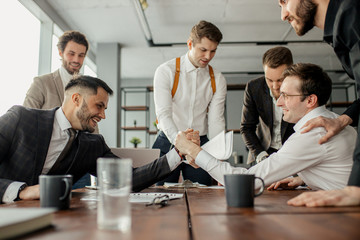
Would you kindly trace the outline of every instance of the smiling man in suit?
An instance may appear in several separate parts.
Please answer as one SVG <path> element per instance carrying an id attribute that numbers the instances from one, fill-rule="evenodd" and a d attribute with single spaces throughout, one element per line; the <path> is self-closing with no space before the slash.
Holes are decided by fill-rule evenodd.
<path id="1" fill-rule="evenodd" d="M 282 47 L 275 47 L 266 51 L 263 56 L 263 67 L 265 76 L 252 80 L 247 84 L 245 89 L 240 132 L 249 151 L 247 163 L 253 165 L 260 162 L 279 149 L 289 136 L 294 132 L 293 127 L 295 125 L 282 120 L 282 111 L 281 107 L 277 106 L 276 102 L 280 95 L 280 88 L 283 81 L 282 74 L 284 70 L 293 63 L 292 53 L 288 48 Z"/>
<path id="2" fill-rule="evenodd" d="M 54 175 L 59 174 L 72 174 L 75 181 L 88 172 L 96 176 L 96 161 L 98 157 L 116 157 L 106 144 L 103 137 L 98 134 L 92 134 L 98 122 L 104 119 L 109 97 L 113 92 L 106 83 L 99 79 L 88 76 L 79 76 L 69 82 L 65 88 L 65 98 L 62 106 L 49 110 L 30 109 L 20 106 L 14 106 L 7 113 L 0 117 L 0 202 L 6 203 L 21 199 L 39 199 L 38 177 L 42 174 Z M 162 157 L 147 165 L 133 169 L 133 190 L 138 191 L 155 183 L 165 177 L 180 164 L 181 159 L 176 151 L 172 150 Z M 72 135 L 71 132 L 75 132 L 75 138 L 66 154 L 62 153 Z"/>
<path id="3" fill-rule="evenodd" d="M 86 38 L 82 33 L 75 31 L 66 31 L 59 39 L 57 46 L 62 62 L 62 66 L 54 72 L 40 76 L 35 77 L 26 95 L 23 106 L 31 108 L 42 109 L 50 109 L 61 106 L 64 99 L 64 89 L 67 83 L 72 79 L 73 75 L 79 73 L 82 66 L 88 50 L 89 44 Z"/>

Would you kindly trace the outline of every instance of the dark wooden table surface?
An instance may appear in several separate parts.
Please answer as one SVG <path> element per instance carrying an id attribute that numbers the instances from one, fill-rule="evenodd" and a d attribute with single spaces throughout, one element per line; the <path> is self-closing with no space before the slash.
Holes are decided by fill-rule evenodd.
<path id="1" fill-rule="evenodd" d="M 24 236 L 22 239 L 49 239 L 53 240 L 76 239 L 161 239 L 171 240 L 182 239 L 192 239 L 196 240 L 211 239 L 289 239 L 360 239 L 360 207 L 320 208 L 293 207 L 286 204 L 287 200 L 301 193 L 303 191 L 264 191 L 264 194 L 256 198 L 254 208 L 227 208 L 224 189 L 209 189 L 193 188 L 184 190 L 178 189 L 148 188 L 144 192 L 163 192 L 184 193 L 184 198 L 170 201 L 168 206 L 161 208 L 154 206 L 147 207 L 143 204 L 132 203 L 132 225 L 131 232 L 126 234 L 117 231 L 101 230 L 97 229 L 96 217 L 97 213 L 97 202 L 90 200 L 80 200 L 86 198 L 95 198 L 98 191 L 85 189 L 77 190 L 72 193 L 71 206 L 69 210 L 58 211 L 54 215 L 53 226 Z M 20 201 L 15 203 L 0 205 L 0 207 L 39 207 L 40 201 Z"/>
<path id="2" fill-rule="evenodd" d="M 190 215 L 192 239 L 198 240 L 205 239 L 219 239 L 223 240 L 232 239 L 310 239 L 323 240 L 336 239 L 360 239 L 360 207 L 327 207 L 317 208 L 295 207 L 286 204 L 286 201 L 306 190 L 268 191 L 265 190 L 263 194 L 255 199 L 255 204 L 254 208 L 235 208 L 227 207 L 224 190 L 212 189 L 194 189 L 187 189 L 187 195 Z"/>
<path id="3" fill-rule="evenodd" d="M 114 239 L 156 239 L 165 240 L 178 239 L 190 239 L 188 227 L 188 214 L 185 195 L 182 199 L 174 200 L 170 201 L 168 206 L 161 208 L 157 206 L 150 206 L 146 207 L 144 203 L 131 203 L 132 221 L 131 232 L 126 234 L 116 231 L 97 229 L 97 202 L 94 200 L 80 200 L 95 198 L 98 190 L 79 189 L 72 192 L 72 197 L 70 209 L 59 211 L 54 214 L 53 226 L 27 235 L 18 239 L 30 239 L 69 240 Z M 0 207 L 40 207 L 40 200 L 33 201 L 20 201 L 10 204 L 2 204 Z M 145 189 L 145 192 L 161 192 L 184 193 L 184 190 L 173 190 L 158 188 Z"/>

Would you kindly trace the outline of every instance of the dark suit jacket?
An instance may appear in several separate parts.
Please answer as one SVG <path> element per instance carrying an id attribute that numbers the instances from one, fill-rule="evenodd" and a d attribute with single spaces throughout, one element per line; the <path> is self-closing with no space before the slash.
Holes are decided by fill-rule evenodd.
<path id="1" fill-rule="evenodd" d="M 38 184 L 38 178 L 43 168 L 51 138 L 55 112 L 57 108 L 50 110 L 44 110 L 30 109 L 20 106 L 13 106 L 7 113 L 0 117 L 0 202 L 9 184 L 15 181 L 25 182 L 29 186 Z M 66 163 L 56 170 L 50 169 L 49 174 L 72 174 L 75 182 L 87 172 L 96 175 L 96 161 L 98 157 L 115 157 L 106 144 L 102 135 L 96 134 L 92 134 L 80 131 L 77 136 L 74 142 Z M 138 191 L 149 186 L 166 177 L 170 172 L 166 157 L 166 155 L 145 166 L 133 169 L 133 190 Z"/>
<path id="2" fill-rule="evenodd" d="M 246 145 L 250 152 L 248 158 L 248 164 L 255 160 L 257 156 L 260 152 L 268 150 L 270 146 L 273 128 L 273 107 L 272 98 L 270 95 L 269 89 L 266 83 L 265 77 L 260 77 L 260 78 L 252 80 L 247 83 L 244 95 L 240 132 Z M 288 123 L 282 120 L 281 127 L 281 131 L 282 143 L 284 143 L 289 136 L 294 132 L 293 128 L 294 124 Z"/>

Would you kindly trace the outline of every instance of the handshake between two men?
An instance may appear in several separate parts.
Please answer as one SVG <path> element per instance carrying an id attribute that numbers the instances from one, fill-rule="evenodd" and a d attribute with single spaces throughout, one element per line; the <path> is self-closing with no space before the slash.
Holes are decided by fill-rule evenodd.
<path id="1" fill-rule="evenodd" d="M 185 131 L 180 131 L 177 135 L 175 143 L 175 147 L 179 152 L 179 154 L 185 156 L 185 160 L 186 159 L 188 164 L 195 168 L 199 168 L 199 167 L 195 162 L 196 157 L 201 150 L 202 150 L 200 146 L 200 138 L 199 131 L 195 131 L 192 129 L 188 129 Z"/>

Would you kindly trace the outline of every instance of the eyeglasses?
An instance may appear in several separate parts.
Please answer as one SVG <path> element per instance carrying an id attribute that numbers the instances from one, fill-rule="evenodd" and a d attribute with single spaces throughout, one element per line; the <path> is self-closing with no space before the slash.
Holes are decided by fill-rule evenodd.
<path id="1" fill-rule="evenodd" d="M 161 206 L 160 207 L 160 208 L 168 205 L 168 202 L 170 199 L 169 195 L 166 194 L 161 196 L 155 197 L 152 201 L 152 202 L 146 204 L 146 206 L 157 205 Z"/>
<path id="2" fill-rule="evenodd" d="M 282 92 L 281 91 L 280 96 L 281 96 L 285 99 L 288 99 L 288 97 L 299 96 L 305 96 L 306 97 L 310 95 L 299 94 L 295 94 L 291 95 L 293 94 L 289 94 Z"/>

